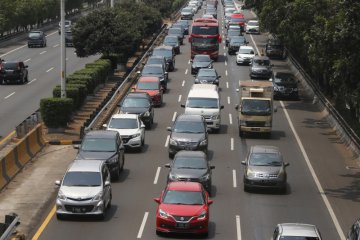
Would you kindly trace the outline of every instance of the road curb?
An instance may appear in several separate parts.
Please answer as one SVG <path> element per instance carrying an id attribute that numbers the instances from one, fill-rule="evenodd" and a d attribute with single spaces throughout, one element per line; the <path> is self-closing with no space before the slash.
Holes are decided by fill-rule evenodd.
<path id="1" fill-rule="evenodd" d="M 52 145 L 66 145 L 81 144 L 81 140 L 51 140 L 46 142 L 49 144 Z"/>

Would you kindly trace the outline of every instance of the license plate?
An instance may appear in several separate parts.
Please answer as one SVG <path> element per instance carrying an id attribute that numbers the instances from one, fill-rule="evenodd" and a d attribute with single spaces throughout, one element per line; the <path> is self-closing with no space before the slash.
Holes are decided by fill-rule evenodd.
<path id="1" fill-rule="evenodd" d="M 178 228 L 185 229 L 189 227 L 190 226 L 186 223 L 177 223 L 176 226 Z"/>
<path id="2" fill-rule="evenodd" d="M 251 128 L 252 131 L 256 131 L 256 132 L 260 131 L 260 128 Z"/>

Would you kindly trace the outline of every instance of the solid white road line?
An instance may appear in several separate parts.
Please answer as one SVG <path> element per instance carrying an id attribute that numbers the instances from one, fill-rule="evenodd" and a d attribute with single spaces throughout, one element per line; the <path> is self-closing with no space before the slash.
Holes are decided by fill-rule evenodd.
<path id="1" fill-rule="evenodd" d="M 183 80 L 182 85 L 183 88 L 185 84 L 185 80 Z"/>
<path id="2" fill-rule="evenodd" d="M 28 60 L 27 58 L 24 62 L 24 63 L 30 61 L 31 59 L 30 57 Z"/>
<path id="3" fill-rule="evenodd" d="M 229 84 L 230 83 L 226 82 L 226 87 L 229 88 Z"/>
<path id="4" fill-rule="evenodd" d="M 237 240 L 241 240 L 241 235 L 240 220 L 240 216 L 238 215 L 236 215 L 236 226 L 237 236 Z"/>
<path id="5" fill-rule="evenodd" d="M 160 172 L 161 168 L 162 167 L 158 167 L 156 172 L 153 184 L 157 184 Z"/>
<path id="6" fill-rule="evenodd" d="M 189 60 L 188 63 L 189 64 L 192 62 Z"/>
<path id="7" fill-rule="evenodd" d="M 54 48 L 59 46 L 59 44 L 57 44 L 53 46 Z"/>
<path id="8" fill-rule="evenodd" d="M 258 54 L 259 55 L 261 55 L 259 50 L 253 38 L 252 34 L 250 34 L 250 37 L 253 43 L 253 44 L 255 47 Z"/>
<path id="9" fill-rule="evenodd" d="M 182 97 L 182 95 L 179 95 L 178 100 L 178 102 L 180 102 Z"/>
<path id="10" fill-rule="evenodd" d="M 234 151 L 234 138 L 231 138 L 231 151 Z"/>
<path id="11" fill-rule="evenodd" d="M 8 52 L 4 54 L 0 55 L 0 57 L 2 57 L 14 52 L 20 49 L 25 47 L 26 46 L 28 45 L 26 44 L 24 45 L 23 45 Z"/>
<path id="12" fill-rule="evenodd" d="M 236 174 L 236 170 L 234 169 L 232 170 L 233 176 L 233 187 L 236 188 L 237 188 L 237 183 Z"/>
<path id="13" fill-rule="evenodd" d="M 139 240 L 142 236 L 145 225 L 149 214 L 149 212 L 145 212 L 140 228 L 138 233 L 137 237 Z"/>
<path id="14" fill-rule="evenodd" d="M 312 166 L 308 156 L 298 135 L 295 129 L 288 113 L 283 102 L 281 100 L 280 103 L 287 119 L 290 127 L 293 133 L 307 165 L 313 178 L 316 185 L 325 204 L 333 221 L 334 224 L 339 235 L 341 240 L 345 240 L 345 236 L 342 230 L 334 212 L 328 199 L 320 183 Z"/>
<path id="15" fill-rule="evenodd" d="M 229 122 L 231 126 L 232 124 L 232 114 L 230 112 L 229 117 Z"/>
<path id="16" fill-rule="evenodd" d="M 47 52 L 48 51 L 43 51 L 39 53 L 41 55 Z"/>
<path id="17" fill-rule="evenodd" d="M 170 135 L 168 135 L 166 139 L 165 146 L 167 148 L 169 144 Z"/>
<path id="18" fill-rule="evenodd" d="M 225 66 L 227 66 L 227 61 L 223 62 L 225 63 Z"/>
<path id="19" fill-rule="evenodd" d="M 187 75 L 188 71 L 188 69 L 185 70 L 185 75 Z"/>
<path id="20" fill-rule="evenodd" d="M 228 95 L 227 99 L 229 105 L 230 103 L 230 97 Z"/>
<path id="21" fill-rule="evenodd" d="M 226 57 L 226 53 L 225 51 L 223 55 Z"/>
<path id="22" fill-rule="evenodd" d="M 225 70 L 225 75 L 228 76 L 228 72 L 229 71 Z"/>
<path id="23" fill-rule="evenodd" d="M 27 84 L 31 84 L 31 83 L 36 81 L 37 79 L 35 77 L 34 79 L 27 83 Z"/>
<path id="24" fill-rule="evenodd" d="M 55 68 L 53 67 L 51 68 L 46 71 L 47 73 L 53 70 Z"/>
<path id="25" fill-rule="evenodd" d="M 12 92 L 12 93 L 5 97 L 3 98 L 5 99 L 7 99 L 16 93 L 14 92 Z"/>
<path id="26" fill-rule="evenodd" d="M 174 112 L 172 120 L 172 122 L 174 122 L 176 118 L 177 114 L 177 112 Z"/>

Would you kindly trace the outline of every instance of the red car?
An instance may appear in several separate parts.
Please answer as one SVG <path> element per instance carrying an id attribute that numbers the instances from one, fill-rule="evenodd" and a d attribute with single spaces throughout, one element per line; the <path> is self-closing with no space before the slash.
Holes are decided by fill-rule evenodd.
<path id="1" fill-rule="evenodd" d="M 150 96 L 154 105 L 157 106 L 161 106 L 163 102 L 163 97 L 164 89 L 158 77 L 140 77 L 136 85 L 132 88 L 132 92 L 147 92 Z"/>
<path id="2" fill-rule="evenodd" d="M 208 235 L 209 211 L 209 206 L 214 202 L 208 198 L 210 197 L 207 192 L 200 183 L 196 182 L 170 182 L 162 192 L 160 197 L 153 200 L 158 203 L 156 215 L 156 234 L 167 233 L 189 233 L 200 234 L 206 236 Z"/>
<path id="3" fill-rule="evenodd" d="M 228 25 L 239 25 L 241 29 L 241 31 L 244 31 L 245 29 L 245 25 L 246 21 L 243 14 L 241 13 L 233 13 L 230 18 L 230 22 L 229 20 L 227 28 L 228 27 L 230 26 Z"/>

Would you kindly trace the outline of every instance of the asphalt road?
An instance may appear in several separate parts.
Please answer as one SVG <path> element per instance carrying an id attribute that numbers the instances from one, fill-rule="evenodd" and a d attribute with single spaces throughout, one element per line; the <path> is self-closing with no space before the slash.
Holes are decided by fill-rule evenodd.
<path id="1" fill-rule="evenodd" d="M 8 61 L 15 60 L 22 60 L 28 65 L 29 75 L 29 83 L 22 85 L 15 84 L 11 85 L 0 85 L 0 136 L 4 137 L 14 130 L 18 124 L 19 124 L 39 108 L 40 99 L 47 97 L 52 97 L 52 91 L 55 86 L 60 84 L 61 69 L 60 65 L 61 61 L 60 54 L 60 36 L 55 29 L 47 33 L 47 47 L 43 48 L 27 48 L 27 41 L 15 43 L 0 49 L 0 57 Z M 84 67 L 86 63 L 92 62 L 100 57 L 94 56 L 86 58 L 78 58 L 74 52 L 74 48 L 66 48 L 67 66 L 67 75 Z"/>

